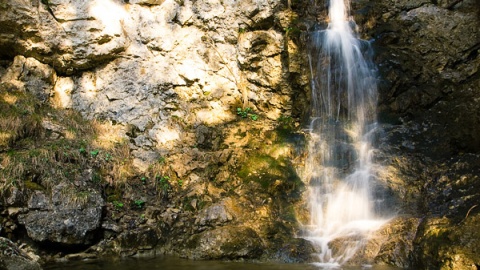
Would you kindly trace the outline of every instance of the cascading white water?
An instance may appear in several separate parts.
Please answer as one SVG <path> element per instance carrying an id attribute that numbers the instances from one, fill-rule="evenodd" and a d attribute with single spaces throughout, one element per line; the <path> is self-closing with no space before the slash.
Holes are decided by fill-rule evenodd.
<path id="1" fill-rule="evenodd" d="M 370 186 L 374 177 L 372 173 L 372 139 L 376 126 L 376 101 L 377 91 L 375 73 L 375 68 L 370 60 L 371 50 L 368 43 L 357 38 L 354 30 L 355 24 L 349 15 L 350 3 L 346 0 L 329 0 L 329 23 L 327 29 L 310 32 L 309 54 L 312 82 L 312 115 L 310 127 L 309 155 L 306 165 L 306 176 L 309 182 L 309 199 L 311 219 L 303 237 L 313 242 L 318 248 L 318 264 L 327 267 L 334 267 L 345 263 L 365 244 L 368 233 L 380 227 L 385 221 L 376 217 L 374 199 Z"/>

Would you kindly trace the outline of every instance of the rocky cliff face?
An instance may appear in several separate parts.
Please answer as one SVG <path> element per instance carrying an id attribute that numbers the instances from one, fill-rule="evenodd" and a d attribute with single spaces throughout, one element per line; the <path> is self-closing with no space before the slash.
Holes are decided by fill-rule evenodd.
<path id="1" fill-rule="evenodd" d="M 308 115 L 309 75 L 304 51 L 305 33 L 316 24 L 322 24 L 326 14 L 325 1 L 216 1 L 132 0 L 128 1 L 8 0 L 0 4 L 0 165 L 2 185 L 2 233 L 54 253 L 68 245 L 71 259 L 109 254 L 127 256 L 164 252 L 192 258 L 238 259 L 243 258 L 264 258 L 288 261 L 306 261 L 313 249 L 308 243 L 293 237 L 302 218 L 301 197 L 304 186 L 295 169 L 301 167 L 304 138 L 299 132 L 302 118 Z M 434 269 L 457 269 L 478 266 L 478 201 L 480 141 L 477 136 L 480 119 L 478 110 L 480 29 L 478 1 L 415 1 L 356 1 L 352 9 L 363 37 L 373 41 L 380 78 L 380 118 L 385 133 L 379 137 L 377 160 L 386 168 L 381 177 L 402 216 L 379 233 L 379 238 L 369 244 L 371 262 Z"/>
<path id="2" fill-rule="evenodd" d="M 265 113 L 265 118 L 275 120 L 292 108 L 292 91 L 288 79 L 288 68 L 283 60 L 286 49 L 282 25 L 288 18 L 277 1 L 244 2 L 183 2 L 171 1 L 145 2 L 95 1 L 87 3 L 76 3 L 69 1 L 24 2 L 20 1 L 10 1 L 3 4 L 0 22 L 5 26 L 0 34 L 4 57 L 11 59 L 17 55 L 34 58 L 48 66 L 49 72 L 55 75 L 41 94 L 56 99 L 60 107 L 78 109 L 87 119 L 100 118 L 123 125 L 129 124 L 136 132 L 131 145 L 136 154 L 135 166 L 144 169 L 160 154 L 179 147 L 196 145 L 196 134 L 189 126 L 217 126 L 236 120 L 236 108 L 251 107 L 257 113 Z"/>
<path id="3" fill-rule="evenodd" d="M 381 77 L 380 94 L 380 118 L 384 125 L 385 134 L 380 141 L 380 149 L 383 153 L 377 158 L 387 166 L 384 178 L 398 199 L 399 213 L 417 218 L 418 226 L 412 226 L 409 234 L 415 236 L 406 241 L 404 232 L 397 245 L 405 245 L 410 267 L 426 269 L 475 269 L 479 264 L 478 246 L 480 238 L 470 233 L 479 229 L 472 227 L 478 217 L 478 204 L 480 196 L 478 192 L 480 167 L 478 141 L 480 80 L 479 68 L 480 64 L 480 21 L 478 1 L 384 1 L 366 4 L 357 14 L 365 33 L 373 37 Z M 407 266 L 391 256 L 390 261 L 401 266 Z M 413 225 L 406 216 L 408 226 Z"/>
<path id="4" fill-rule="evenodd" d="M 306 101 L 304 88 L 309 82 L 300 75 L 301 57 L 286 30 L 296 15 L 280 1 L 143 1 L 12 1 L 0 3 L 0 23 L 2 122 L 0 157 L 4 195 L 2 221 L 4 235 L 25 241 L 54 254 L 67 249 L 71 253 L 88 250 L 79 254 L 58 253 L 63 258 L 94 257 L 98 254 L 129 256 L 161 252 L 195 258 L 237 259 L 262 257 L 288 261 L 305 261 L 312 250 L 308 243 L 293 237 L 297 228 L 293 206 L 300 201 L 303 185 L 294 169 L 293 158 L 303 141 L 302 136 L 293 134 Z M 78 118 L 76 111 L 89 121 Z"/>

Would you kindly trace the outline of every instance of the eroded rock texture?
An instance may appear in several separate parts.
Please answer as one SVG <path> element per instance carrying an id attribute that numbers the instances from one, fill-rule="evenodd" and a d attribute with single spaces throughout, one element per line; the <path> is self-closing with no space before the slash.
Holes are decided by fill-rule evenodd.
<path id="1" fill-rule="evenodd" d="M 6 234 L 17 237 L 18 226 L 24 230 L 29 239 L 53 252 L 69 247 L 77 251 L 91 247 L 87 252 L 67 255 L 66 259 L 91 258 L 99 254 L 111 254 L 116 256 L 153 255 L 158 252 L 205 259 L 228 259 L 277 258 L 290 261 L 308 260 L 304 253 L 299 260 L 293 256 L 298 250 L 310 250 L 308 243 L 293 238 L 297 226 L 292 205 L 300 201 L 303 184 L 294 170 L 293 157 L 300 154 L 303 136 L 291 134 L 305 108 L 308 81 L 298 43 L 299 34 L 287 35 L 286 30 L 296 16 L 281 0 L 246 1 L 122 1 L 112 0 L 90 1 L 35 1 L 7 0 L 0 5 L 1 106 L 7 120 L 0 123 L 7 130 L 0 133 L 3 169 L 7 172 L 3 177 L 6 201 L 2 205 L 5 224 L 10 221 Z M 64 118 L 74 110 L 95 123 L 107 123 L 109 128 L 95 135 L 95 140 L 83 140 L 79 135 L 91 132 Z M 26 118 L 32 121 L 31 129 L 15 124 Z M 13 162 L 29 163 L 16 170 Z M 110 149 L 97 143 L 98 139 L 114 147 Z M 114 148 L 123 143 L 125 148 Z"/>
<path id="2" fill-rule="evenodd" d="M 280 1 L 186 1 L 181 3 L 170 1 L 124 3 L 119 1 L 94 1 L 78 3 L 71 1 L 48 1 L 44 3 L 12 0 L 2 5 L 0 24 L 5 25 L 0 32 L 0 43 L 3 48 L 4 57 L 13 57 L 19 54 L 36 59 L 54 69 L 56 77 L 50 84 L 49 92 L 61 107 L 77 109 L 87 118 L 103 118 L 123 125 L 130 124 L 141 132 L 132 139 L 132 146 L 136 151 L 136 165 L 143 169 L 156 157 L 151 152 L 165 152 L 184 145 L 194 145 L 192 130 L 186 127 L 203 125 L 216 126 L 230 122 L 236 118 L 236 107 L 250 106 L 270 119 L 276 120 L 284 113 L 292 110 L 292 88 L 288 80 L 290 75 L 281 54 L 286 51 L 282 25 L 275 23 L 283 15 Z"/>
<path id="3" fill-rule="evenodd" d="M 478 214 L 477 206 L 480 198 L 478 191 L 479 181 L 479 112 L 478 99 L 480 92 L 479 54 L 480 44 L 480 22 L 478 1 L 444 1 L 440 2 L 420 1 L 389 1 L 368 5 L 359 16 L 363 22 L 365 32 L 374 37 L 381 80 L 380 89 L 380 120 L 386 124 L 380 146 L 383 153 L 378 159 L 386 165 L 385 181 L 394 189 L 402 213 L 421 219 L 417 226 L 406 218 L 404 228 L 416 237 L 407 239 L 401 235 L 396 245 L 406 245 L 407 254 L 397 257 L 394 264 L 405 267 L 405 257 L 413 259 L 409 262 L 410 267 L 426 269 L 473 269 L 478 266 L 480 257 L 476 251 L 480 240 L 477 236 L 471 235 L 467 238 L 458 236 L 459 231 L 469 232 Z"/>
<path id="4" fill-rule="evenodd" d="M 31 239 L 39 242 L 48 241 L 59 244 L 76 245 L 86 245 L 91 244 L 95 234 L 101 225 L 102 209 L 104 205 L 104 201 L 99 192 L 92 188 L 80 188 L 63 183 L 53 187 L 50 195 L 38 190 L 32 194 L 28 201 L 28 213 L 19 216 L 19 223 L 25 226 L 28 235 Z"/>

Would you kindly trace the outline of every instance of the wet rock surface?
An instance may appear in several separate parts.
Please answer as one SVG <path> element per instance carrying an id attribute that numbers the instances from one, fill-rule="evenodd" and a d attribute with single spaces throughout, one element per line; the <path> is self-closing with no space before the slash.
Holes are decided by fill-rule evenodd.
<path id="1" fill-rule="evenodd" d="M 460 1 L 357 1 L 352 4 L 352 13 L 359 28 L 361 38 L 369 40 L 374 48 L 379 75 L 379 120 L 382 128 L 378 135 L 377 150 L 374 159 L 384 167 L 378 171 L 378 179 L 387 199 L 384 203 L 400 215 L 384 227 L 366 246 L 368 250 L 376 250 L 372 256 L 360 254 L 351 260 L 369 261 L 419 269 L 475 269 L 480 264 L 474 250 L 465 251 L 479 240 L 477 236 L 470 234 L 468 242 L 455 236 L 466 223 L 474 222 L 478 215 L 479 156 L 478 139 L 479 116 L 478 99 L 480 87 L 479 60 L 480 30 L 479 2 L 474 0 Z M 300 18 L 309 18 L 308 28 L 316 21 L 322 26 L 327 13 L 318 11 L 324 9 L 326 1 L 319 1 L 315 7 L 303 12 Z M 300 10 L 305 3 L 295 3 Z"/>
<path id="2" fill-rule="evenodd" d="M 380 252 L 378 260 L 404 267 L 427 269 L 474 269 L 479 262 L 478 257 L 463 248 L 479 241 L 477 236 L 471 235 L 468 242 L 453 236 L 465 223 L 474 222 L 478 215 L 476 208 L 478 202 L 479 168 L 478 135 L 478 107 L 477 102 L 480 79 L 478 70 L 479 62 L 479 30 L 478 1 L 462 1 L 454 3 L 433 3 L 422 1 L 409 1 L 369 7 L 373 16 L 367 19 L 365 27 L 374 38 L 381 79 L 380 90 L 380 121 L 390 124 L 384 127 L 379 146 L 380 152 L 379 161 L 386 166 L 384 179 L 396 195 L 399 212 L 411 215 L 403 220 L 403 236 L 396 242 L 396 246 L 405 246 L 405 254 L 399 256 L 398 251 Z M 420 218 L 421 222 L 412 222 L 412 218 Z"/>

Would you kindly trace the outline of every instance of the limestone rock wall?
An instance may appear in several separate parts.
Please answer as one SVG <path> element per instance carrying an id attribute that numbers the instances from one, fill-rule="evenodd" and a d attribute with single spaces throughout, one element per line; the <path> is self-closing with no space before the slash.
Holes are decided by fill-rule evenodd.
<path id="1" fill-rule="evenodd" d="M 131 141 L 137 155 L 136 165 L 144 169 L 155 155 L 186 145 L 195 145 L 195 135 L 188 126 L 210 125 L 218 126 L 236 119 L 236 107 L 250 107 L 273 121 L 292 110 L 292 88 L 288 82 L 289 72 L 285 59 L 287 50 L 281 21 L 285 21 L 285 13 L 280 1 L 137 1 L 126 3 L 119 1 L 17 1 L 11 0 L 2 4 L 0 12 L 0 44 L 3 57 L 10 59 L 17 55 L 33 58 L 52 67 L 56 78 L 50 81 L 49 95 L 62 107 L 78 110 L 87 118 L 100 118 L 124 125 L 129 124 L 140 133 Z"/>
<path id="2" fill-rule="evenodd" d="M 274 258 L 285 261 L 306 261 L 313 250 L 307 242 L 293 237 L 298 227 L 292 206 L 300 201 L 303 185 L 293 167 L 295 157 L 299 156 L 303 137 L 291 132 L 299 127 L 299 120 L 307 107 L 308 78 L 304 60 L 299 52 L 300 34 L 289 33 L 289 27 L 297 15 L 281 0 L 220 1 L 134 0 L 129 1 L 9 0 L 0 3 L 0 105 L 6 118 L 21 121 L 26 114 L 34 124 L 31 130 L 23 126 L 0 122 L 0 127 L 16 126 L 12 131 L 1 131 L 0 170 L 9 171 L 4 176 L 1 222 L 8 225 L 3 233 L 10 237 L 28 240 L 41 251 L 48 245 L 55 251 L 69 245 L 74 253 L 89 248 L 88 252 L 66 255 L 67 259 L 89 258 L 107 254 L 118 256 L 153 255 L 158 252 L 208 259 Z M 63 121 L 73 111 L 78 111 L 85 118 L 107 126 L 93 141 L 80 138 L 86 134 L 74 119 Z M 107 149 L 94 145 L 97 139 L 115 147 Z M 29 163 L 18 170 L 12 165 L 15 160 Z M 24 104 L 29 110 L 19 111 Z M 125 148 L 114 148 L 123 143 Z M 50 256 L 47 249 L 44 260 Z"/>

